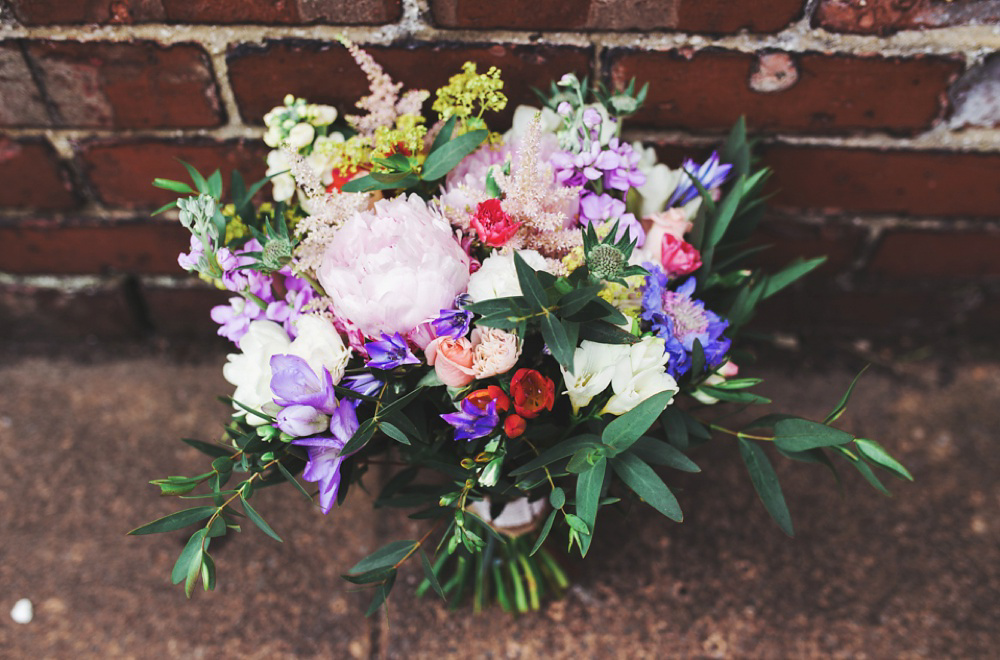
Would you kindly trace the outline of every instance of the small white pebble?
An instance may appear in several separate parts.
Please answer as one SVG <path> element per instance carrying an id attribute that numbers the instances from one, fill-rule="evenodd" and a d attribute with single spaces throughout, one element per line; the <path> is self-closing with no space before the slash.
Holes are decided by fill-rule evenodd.
<path id="1" fill-rule="evenodd" d="M 22 624 L 27 624 L 31 622 L 33 618 L 33 606 L 31 601 L 25 597 L 16 602 L 10 613 L 11 618 L 17 623 Z"/>

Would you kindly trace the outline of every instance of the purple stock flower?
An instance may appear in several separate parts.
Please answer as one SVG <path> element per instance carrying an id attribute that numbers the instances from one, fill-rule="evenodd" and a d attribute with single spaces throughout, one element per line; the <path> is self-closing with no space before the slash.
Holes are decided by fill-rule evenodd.
<path id="1" fill-rule="evenodd" d="M 696 339 L 703 349 L 707 368 L 715 367 L 724 362 L 732 341 L 722 335 L 730 324 L 705 307 L 703 302 L 692 298 L 696 282 L 694 278 L 689 278 L 674 291 L 668 289 L 669 278 L 659 267 L 647 263 L 643 266 L 650 272 L 643 287 L 642 302 L 642 318 L 652 323 L 653 332 L 666 341 L 665 351 L 671 355 L 666 371 L 676 379 L 691 369 L 691 355 Z"/>
<path id="2" fill-rule="evenodd" d="M 707 161 L 700 166 L 690 159 L 684 160 L 680 181 L 668 200 L 666 207 L 669 208 L 674 205 L 683 206 L 698 196 L 699 192 L 687 172 L 691 172 L 704 188 L 709 191 L 722 185 L 727 178 L 733 165 L 728 164 L 720 164 L 717 152 L 713 152 Z"/>
<path id="3" fill-rule="evenodd" d="M 440 415 L 440 417 L 455 428 L 455 440 L 471 440 L 489 435 L 499 423 L 499 416 L 496 411 L 496 400 L 491 400 L 483 410 L 467 398 L 462 401 L 460 412 Z"/>
<path id="4" fill-rule="evenodd" d="M 594 223 L 601 225 L 618 221 L 619 225 L 618 233 L 615 239 L 620 240 L 627 230 L 632 240 L 636 240 L 639 247 L 645 242 L 645 232 L 634 214 L 625 212 L 626 207 L 624 202 L 605 193 L 599 195 L 586 190 L 580 197 L 580 221 L 583 226 Z"/>
<path id="5" fill-rule="evenodd" d="M 432 327 L 436 337 L 448 337 L 454 339 L 458 339 L 467 335 L 469 331 L 472 318 L 472 313 L 464 310 L 441 310 L 439 316 L 430 323 Z"/>
<path id="6" fill-rule="evenodd" d="M 274 397 L 274 402 L 282 406 L 299 405 L 310 406 L 323 413 L 330 414 L 337 406 L 331 374 L 327 369 L 323 368 L 323 378 L 318 377 L 305 360 L 295 355 L 279 354 L 271 357 L 270 362 L 272 373 L 270 387 Z"/>
<path id="7" fill-rule="evenodd" d="M 192 233 L 190 240 L 190 248 L 189 253 L 182 253 L 178 255 L 178 264 L 184 269 L 188 271 L 194 271 L 198 269 L 198 264 L 204 253 L 204 247 L 200 238 Z"/>
<path id="8" fill-rule="evenodd" d="M 314 437 L 293 439 L 292 444 L 308 447 L 308 462 L 302 474 L 303 478 L 307 481 L 319 483 L 319 503 L 324 514 L 329 513 L 335 503 L 341 479 L 340 468 L 345 456 L 340 453 L 350 438 L 358 429 L 359 423 L 353 407 L 346 401 L 342 401 L 332 414 L 330 425 L 331 437 Z"/>
<path id="9" fill-rule="evenodd" d="M 412 353 L 405 339 L 397 332 L 392 335 L 382 334 L 382 340 L 370 342 L 364 344 L 369 356 L 367 366 L 384 370 L 392 369 L 404 364 L 419 364 L 420 360 Z"/>

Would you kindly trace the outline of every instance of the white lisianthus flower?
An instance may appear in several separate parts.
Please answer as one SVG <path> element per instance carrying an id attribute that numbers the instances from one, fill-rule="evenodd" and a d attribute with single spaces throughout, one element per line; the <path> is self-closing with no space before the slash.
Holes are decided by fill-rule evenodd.
<path id="1" fill-rule="evenodd" d="M 480 269 L 471 275 L 467 290 L 472 302 L 481 302 L 485 300 L 522 295 L 522 291 L 518 280 L 512 251 L 506 254 L 495 253 L 484 260 Z M 544 257 L 534 250 L 523 250 L 518 252 L 525 262 L 535 270 L 546 270 L 547 266 Z"/>
<path id="2" fill-rule="evenodd" d="M 281 325 L 269 320 L 252 321 L 247 332 L 240 341 L 242 353 L 227 355 L 228 361 L 223 368 L 223 374 L 227 381 L 236 386 L 232 399 L 248 407 L 259 410 L 273 402 L 273 394 L 270 387 L 272 375 L 270 362 L 273 355 L 286 354 L 295 355 L 305 360 L 317 375 L 321 375 L 323 368 L 329 369 L 335 385 L 342 379 L 351 350 L 345 346 L 340 336 L 329 322 L 319 317 L 306 315 L 296 321 L 297 337 L 293 342 Z M 267 420 L 247 412 L 247 422 L 256 426 L 264 424 Z M 243 408 L 233 406 L 239 413 Z"/>
<path id="3" fill-rule="evenodd" d="M 607 389 L 611 382 L 617 364 L 628 358 L 630 348 L 626 345 L 613 345 L 584 340 L 574 352 L 573 365 L 573 374 L 569 373 L 564 367 L 560 366 L 571 404 L 575 412 L 589 404 L 592 399 Z"/>
<path id="4" fill-rule="evenodd" d="M 679 389 L 675 380 L 665 370 L 669 357 L 665 352 L 665 341 L 657 337 L 645 337 L 639 342 L 628 347 L 628 357 L 619 361 L 615 367 L 611 382 L 614 394 L 603 409 L 602 414 L 607 413 L 618 415 L 624 414 L 655 394 L 665 391 L 676 393 Z"/>
<path id="5" fill-rule="evenodd" d="M 227 363 L 223 368 L 223 375 L 228 382 L 236 386 L 233 396 L 234 400 L 248 407 L 259 410 L 266 404 L 272 402 L 273 396 L 270 389 L 271 373 L 270 360 L 273 355 L 288 353 L 291 342 L 282 326 L 272 321 L 259 320 L 250 322 L 248 331 L 240 341 L 241 354 L 229 354 Z M 247 422 L 255 426 L 263 425 L 267 421 L 256 415 L 247 413 Z M 234 405 L 238 413 L 244 409 Z"/>
<path id="6" fill-rule="evenodd" d="M 311 145 L 315 136 L 315 130 L 313 126 L 304 122 L 300 122 L 291 129 L 288 138 L 288 142 L 292 148 L 298 150 L 306 146 Z"/>
<path id="7" fill-rule="evenodd" d="M 344 343 L 340 335 L 328 320 L 312 315 L 302 315 L 295 322 L 297 337 L 291 344 L 288 352 L 304 359 L 318 376 L 322 376 L 322 368 L 327 369 L 330 373 L 334 384 L 340 384 L 352 352 Z"/>

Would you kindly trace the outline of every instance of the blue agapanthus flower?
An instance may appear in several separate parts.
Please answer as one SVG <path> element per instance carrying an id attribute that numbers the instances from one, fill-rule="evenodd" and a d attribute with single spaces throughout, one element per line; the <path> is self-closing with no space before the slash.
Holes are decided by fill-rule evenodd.
<path id="1" fill-rule="evenodd" d="M 689 278 L 673 291 L 668 288 L 669 278 L 661 269 L 647 262 L 644 266 L 650 273 L 645 279 L 642 296 L 642 319 L 651 322 L 654 333 L 666 341 L 665 351 L 671 355 L 666 369 L 671 376 L 678 378 L 691 369 L 691 356 L 696 339 L 704 351 L 706 367 L 716 367 L 724 361 L 732 341 L 723 335 L 729 323 L 710 310 L 706 309 L 703 302 L 692 298 L 696 282 L 694 278 Z"/>
<path id="2" fill-rule="evenodd" d="M 709 191 L 722 185 L 727 178 L 732 168 L 731 164 L 720 164 L 717 152 L 713 152 L 707 161 L 700 166 L 690 159 L 684 160 L 680 181 L 668 200 L 666 207 L 669 208 L 675 205 L 682 206 L 699 196 L 699 191 L 692 180 L 686 172 L 691 172 L 704 188 Z"/>

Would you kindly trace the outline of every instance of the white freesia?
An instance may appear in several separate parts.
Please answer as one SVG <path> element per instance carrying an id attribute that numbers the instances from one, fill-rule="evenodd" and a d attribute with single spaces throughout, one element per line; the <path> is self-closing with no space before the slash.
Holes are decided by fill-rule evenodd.
<path id="1" fill-rule="evenodd" d="M 639 342 L 628 347 L 628 356 L 617 363 L 610 383 L 614 394 L 601 412 L 617 415 L 624 414 L 655 394 L 665 391 L 676 393 L 679 389 L 675 380 L 665 370 L 669 357 L 665 352 L 665 341 L 657 337 L 645 337 Z"/>
<path id="2" fill-rule="evenodd" d="M 273 186 L 272 191 L 272 197 L 277 202 L 281 202 L 289 200 L 294 195 L 296 186 L 294 178 L 288 171 L 290 166 L 284 154 L 278 150 L 273 150 L 267 154 L 267 162 L 268 168 L 266 172 L 266 176 L 275 176 L 270 180 Z M 277 174 L 280 172 L 284 172 L 284 174 Z"/>
<path id="3" fill-rule="evenodd" d="M 248 331 L 241 340 L 240 345 L 242 352 L 238 354 L 229 354 L 227 363 L 223 368 L 223 375 L 228 382 L 236 386 L 233 396 L 234 400 L 248 407 L 259 410 L 273 399 L 270 387 L 271 374 L 270 360 L 273 355 L 287 353 L 292 342 L 282 326 L 272 321 L 259 320 L 250 322 Z M 247 422 L 257 427 L 267 421 L 256 415 L 247 413 Z M 243 411 L 241 407 L 234 405 L 236 411 Z"/>
<path id="4" fill-rule="evenodd" d="M 485 300 L 522 295 L 522 291 L 517 277 L 513 251 L 506 254 L 495 253 L 484 260 L 480 269 L 471 275 L 467 291 L 473 302 L 481 302 Z M 535 270 L 546 270 L 547 266 L 544 257 L 534 250 L 523 250 L 518 252 L 525 262 Z"/>
<path id="5" fill-rule="evenodd" d="M 593 398 L 603 392 L 610 385 L 617 364 L 628 358 L 630 348 L 626 345 L 613 345 L 584 340 L 574 352 L 573 365 L 573 374 L 569 373 L 564 367 L 560 366 L 569 398 L 575 412 L 584 406 L 588 405 Z"/>
<path id="6" fill-rule="evenodd" d="M 285 354 L 295 355 L 305 360 L 317 375 L 321 374 L 324 367 L 330 371 L 335 385 L 342 379 L 350 353 L 339 335 L 329 322 L 319 317 L 306 315 L 296 321 L 297 338 L 292 341 L 281 325 L 269 320 L 252 321 L 246 334 L 240 341 L 242 353 L 227 355 L 228 361 L 223 368 L 223 374 L 227 381 L 236 386 L 232 399 L 248 407 L 259 410 L 273 401 L 270 383 L 272 376 L 270 361 L 274 355 Z M 256 426 L 264 424 L 267 420 L 247 412 L 247 422 Z M 243 411 L 241 407 L 233 405 L 236 410 Z"/>

